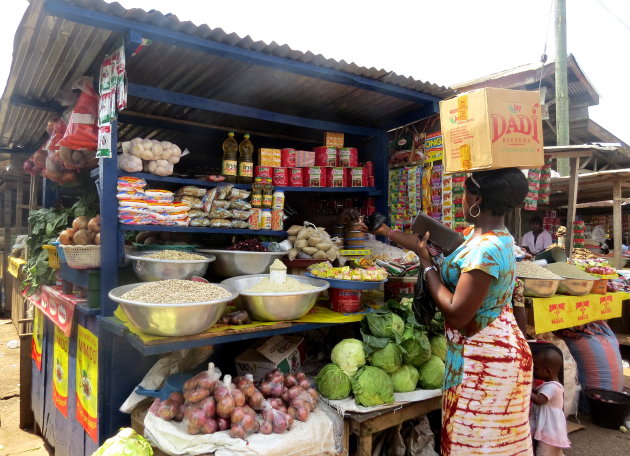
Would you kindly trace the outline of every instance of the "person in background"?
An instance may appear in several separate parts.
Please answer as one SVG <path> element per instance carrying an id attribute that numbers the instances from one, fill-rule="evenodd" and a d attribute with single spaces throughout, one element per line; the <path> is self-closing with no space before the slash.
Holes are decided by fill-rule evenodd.
<path id="1" fill-rule="evenodd" d="M 466 220 L 473 225 L 464 234 L 464 242 L 452 253 L 445 258 L 439 271 L 434 265 L 427 246 L 431 233 L 420 235 L 393 230 L 383 223 L 373 234 L 382 235 L 419 255 L 426 285 L 445 321 L 448 348 L 445 378 L 443 388 L 441 450 L 443 456 L 466 456 L 490 453 L 495 456 L 532 456 L 532 443 L 529 421 L 529 411 L 532 380 L 532 361 L 530 349 L 513 316 L 512 302 L 515 280 L 514 240 L 505 226 L 505 214 L 523 202 L 528 190 L 526 178 L 521 171 L 514 168 L 475 172 L 466 179 L 463 204 Z"/>
<path id="2" fill-rule="evenodd" d="M 537 443 L 536 450 L 536 456 L 563 456 L 563 448 L 570 448 L 570 443 L 567 432 L 566 421 L 563 409 L 564 388 L 560 382 L 558 376 L 563 364 L 562 355 L 555 350 L 548 349 L 534 355 L 534 375 L 536 380 L 544 382 L 530 394 L 533 405 L 530 419 L 533 437 Z"/>
<path id="3" fill-rule="evenodd" d="M 534 215 L 529 222 L 530 231 L 524 234 L 521 244 L 522 248 L 526 250 L 530 254 L 534 256 L 546 250 L 552 243 L 552 238 L 550 233 L 543 229 L 542 220 L 540 216 Z"/>

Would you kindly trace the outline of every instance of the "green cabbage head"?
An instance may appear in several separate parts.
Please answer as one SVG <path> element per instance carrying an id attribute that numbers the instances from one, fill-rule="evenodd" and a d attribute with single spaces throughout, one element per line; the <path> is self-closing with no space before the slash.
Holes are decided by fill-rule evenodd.
<path id="1" fill-rule="evenodd" d="M 370 364 L 381 369 L 390 374 L 398 370 L 402 363 L 402 358 L 401 351 L 397 345 L 393 342 L 388 342 L 386 346 L 373 352 L 370 356 Z"/>
<path id="2" fill-rule="evenodd" d="M 358 369 L 366 364 L 366 358 L 363 343 L 357 339 L 349 338 L 341 341 L 332 349 L 331 356 L 332 362 L 341 368 L 348 377 L 352 377 Z"/>
<path id="3" fill-rule="evenodd" d="M 439 389 L 442 387 L 445 373 L 445 364 L 439 357 L 432 355 L 429 361 L 425 363 L 418 369 L 420 386 L 424 389 Z"/>
<path id="4" fill-rule="evenodd" d="M 369 312 L 366 317 L 371 334 L 377 337 L 386 337 L 392 339 L 402 335 L 404 330 L 404 322 L 401 317 L 394 313 L 390 312 Z"/>
<path id="5" fill-rule="evenodd" d="M 392 382 L 395 392 L 410 392 L 415 390 L 418 382 L 419 375 L 418 371 L 415 367 L 408 365 L 403 365 L 391 375 Z"/>
<path id="6" fill-rule="evenodd" d="M 383 370 L 373 366 L 363 366 L 352 379 L 352 389 L 355 397 L 355 401 L 359 404 L 367 407 L 392 403 L 394 402 L 393 385 L 389 375 Z"/>
<path id="7" fill-rule="evenodd" d="M 403 340 L 401 345 L 405 352 L 403 355 L 403 360 L 404 364 L 412 365 L 417 368 L 430 359 L 431 355 L 431 346 L 428 338 L 425 332 L 419 330 L 410 325 L 407 325 L 403 334 Z"/>
<path id="8" fill-rule="evenodd" d="M 131 428 L 122 428 L 117 435 L 106 440 L 92 455 L 93 456 L 152 456 L 154 454 L 151 446 L 147 440 L 142 436 L 138 434 Z"/>
<path id="9" fill-rule="evenodd" d="M 431 350 L 432 354 L 438 357 L 443 361 L 446 359 L 447 347 L 447 343 L 445 335 L 433 335 L 430 339 Z"/>
<path id="10" fill-rule="evenodd" d="M 352 387 L 350 379 L 337 365 L 331 363 L 323 367 L 318 374 L 316 379 L 317 389 L 321 395 L 329 399 L 335 400 L 344 399 L 350 395 Z"/>

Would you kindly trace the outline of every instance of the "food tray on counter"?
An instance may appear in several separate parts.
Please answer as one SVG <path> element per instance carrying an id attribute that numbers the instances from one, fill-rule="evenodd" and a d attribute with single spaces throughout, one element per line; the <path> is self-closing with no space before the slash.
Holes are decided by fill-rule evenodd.
<path id="1" fill-rule="evenodd" d="M 305 276 L 325 280 L 329 282 L 331 288 L 343 289 L 356 290 L 373 290 L 378 289 L 382 285 L 387 282 L 387 280 L 381 281 L 354 281 L 337 279 L 318 277 L 309 273 L 305 273 Z"/>

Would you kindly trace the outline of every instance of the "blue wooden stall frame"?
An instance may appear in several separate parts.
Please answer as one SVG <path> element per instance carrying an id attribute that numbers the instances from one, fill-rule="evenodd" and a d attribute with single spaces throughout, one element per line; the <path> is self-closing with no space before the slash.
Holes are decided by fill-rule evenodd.
<path id="1" fill-rule="evenodd" d="M 347 195 L 354 194 L 376 197 L 377 211 L 388 213 L 386 193 L 388 179 L 387 130 L 437 113 L 439 98 L 425 93 L 338 70 L 268 54 L 201 38 L 150 24 L 123 18 L 56 0 L 49 0 L 43 4 L 44 14 L 63 18 L 82 24 L 122 33 L 127 39 L 127 52 L 132 51 L 143 38 L 230 59 L 336 83 L 418 103 L 421 107 L 397 119 L 383 119 L 388 128 L 376 128 L 301 117 L 171 91 L 133 83 L 129 83 L 129 95 L 149 100 L 269 122 L 286 124 L 312 130 L 335 131 L 366 139 L 364 149 L 374 164 L 376 188 L 306 188 L 284 187 L 284 191 Z M 99 443 L 129 424 L 129 416 L 119 412 L 118 408 L 160 355 L 175 350 L 234 342 L 273 335 L 305 331 L 331 326 L 327 324 L 302 324 L 275 330 L 147 346 L 111 317 L 117 305 L 108 298 L 108 292 L 118 284 L 118 269 L 124 257 L 123 240 L 125 231 L 142 230 L 237 234 L 253 234 L 250 230 L 141 226 L 119 226 L 117 214 L 116 184 L 120 173 L 115 152 L 111 159 L 101 159 L 95 174 L 100 196 L 101 240 L 100 309 L 76 308 L 74 334 L 79 323 L 99 337 Z M 89 455 L 98 447 L 75 420 L 74 373 L 76 362 L 76 337 L 71 337 L 70 356 L 69 417 L 63 419 L 52 403 L 52 323 L 45 321 L 43 367 L 40 373 L 33 364 L 33 407 L 36 421 L 51 444 L 57 445 L 57 455 Z M 64 108 L 53 102 L 43 102 L 13 95 L 11 102 L 17 105 L 58 112 Z M 205 185 L 195 180 L 135 173 L 131 174 L 154 182 Z M 118 124 L 115 120 L 112 124 L 111 150 L 117 151 Z M 85 287 L 86 276 L 78 272 L 65 279 Z M 122 112 L 120 122 L 133 123 L 138 118 Z M 49 206 L 53 200 L 50 190 L 45 188 L 44 204 Z M 283 232 L 258 231 L 258 234 L 285 236 Z M 243 188 L 251 188 L 246 185 L 236 185 Z"/>

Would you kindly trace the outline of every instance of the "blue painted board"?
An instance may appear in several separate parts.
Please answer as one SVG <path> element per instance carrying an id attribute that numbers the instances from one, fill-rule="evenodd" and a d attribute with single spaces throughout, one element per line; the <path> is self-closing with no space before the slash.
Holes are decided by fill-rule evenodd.
<path id="1" fill-rule="evenodd" d="M 41 429 L 42 433 L 45 438 L 52 446 L 56 446 L 56 438 L 54 418 L 56 412 L 56 408 L 52 401 L 52 381 L 54 373 L 53 356 L 54 334 L 54 324 L 49 319 L 45 318 L 45 322 L 46 330 L 49 334 L 46 345 L 42 349 L 45 356 L 42 361 L 42 369 L 45 374 L 43 393 L 43 415 Z"/>

